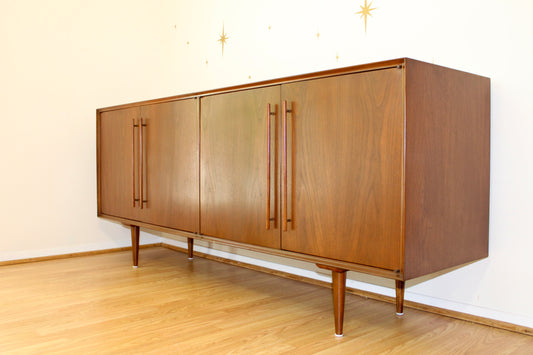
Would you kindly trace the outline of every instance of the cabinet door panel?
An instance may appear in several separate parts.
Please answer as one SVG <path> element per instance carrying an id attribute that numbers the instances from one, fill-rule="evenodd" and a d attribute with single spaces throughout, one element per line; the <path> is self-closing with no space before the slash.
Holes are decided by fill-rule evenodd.
<path id="1" fill-rule="evenodd" d="M 137 121 L 139 117 L 139 107 L 102 112 L 99 119 L 99 165 L 100 201 L 99 205 L 101 213 L 113 216 L 131 219 L 137 219 L 139 215 L 133 205 L 133 195 L 138 196 L 139 190 L 134 187 L 134 181 L 138 176 L 138 171 L 135 170 L 133 161 L 137 158 L 132 141 L 137 134 L 133 121 Z"/>
<path id="2" fill-rule="evenodd" d="M 99 132 L 100 138 L 99 162 L 100 186 L 100 213 L 166 227 L 195 232 L 199 231 L 199 150 L 197 100 L 192 99 L 103 112 L 100 116 Z M 139 122 L 143 119 L 142 157 L 143 167 L 143 198 L 146 202 L 141 206 L 139 200 L 141 195 L 140 152 L 141 146 Z"/>
<path id="3" fill-rule="evenodd" d="M 282 99 L 287 101 L 292 111 L 289 115 L 289 206 L 288 210 L 289 230 L 282 235 L 282 248 L 288 250 L 389 269 L 400 269 L 401 260 L 403 133 L 402 72 L 398 69 L 388 69 L 282 85 Z"/>
<path id="4" fill-rule="evenodd" d="M 148 201 L 143 206 L 143 218 L 145 222 L 186 231 L 197 232 L 199 228 L 199 144 L 197 110 L 197 100 L 191 99 L 143 106 L 140 110 L 144 125 L 144 153 L 143 162 L 144 178 L 143 185 L 144 199 Z"/>
<path id="5" fill-rule="evenodd" d="M 266 230 L 267 168 L 267 119 L 271 119 L 272 131 L 271 137 L 275 137 L 275 128 L 278 115 L 267 117 L 267 105 L 271 104 L 272 112 L 279 112 L 279 87 L 263 88 L 210 96 L 201 99 L 201 234 L 209 235 L 240 242 L 276 248 L 280 248 L 280 232 L 275 223 L 271 223 L 271 229 Z M 276 149 L 272 148 L 272 182 L 270 190 L 273 205 L 276 205 L 276 194 L 275 161 Z M 271 216 L 277 219 L 277 212 L 272 208 Z M 271 138 L 273 148 L 276 140 Z"/>

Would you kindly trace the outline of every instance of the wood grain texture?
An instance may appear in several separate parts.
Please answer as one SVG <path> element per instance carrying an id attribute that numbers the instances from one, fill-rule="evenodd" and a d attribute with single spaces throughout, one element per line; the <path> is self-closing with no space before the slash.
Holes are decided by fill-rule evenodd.
<path id="1" fill-rule="evenodd" d="M 267 105 L 271 104 L 272 112 L 279 112 L 279 86 L 216 95 L 201 99 L 201 215 L 202 220 L 201 233 L 206 235 L 279 249 L 280 245 L 280 233 L 279 226 L 273 223 L 268 231 L 265 226 L 265 207 L 267 203 L 267 170 L 269 165 L 267 158 L 267 120 L 272 120 L 271 147 L 276 147 L 275 140 L 277 136 L 275 127 L 279 124 L 279 115 L 267 116 Z M 270 194 L 273 206 L 279 206 L 276 196 L 278 179 L 276 177 L 276 157 L 279 153 L 273 148 L 272 154 Z M 272 207 L 271 216 L 277 220 L 279 215 L 278 209 Z"/>
<path id="2" fill-rule="evenodd" d="M 499 354 L 529 354 L 533 344 L 533 337 L 514 333 L 414 310 L 410 311 L 408 317 L 398 318 L 393 314 L 394 305 L 346 294 L 344 338 L 335 338 L 331 330 L 331 290 L 321 287 L 199 258 L 188 262 L 186 253 L 179 253 L 163 248 L 143 249 L 143 267 L 133 270 L 130 266 L 130 255 L 128 251 L 83 257 L 0 267 L 0 354 L 144 353 L 151 354 L 171 353 L 188 354 L 262 354 L 419 353 L 455 354 L 460 353 Z"/>
<path id="3" fill-rule="evenodd" d="M 197 111 L 208 112 L 213 122 L 203 128 L 207 144 L 201 163 L 203 172 L 201 185 L 203 202 L 199 217 L 209 216 L 203 224 L 204 234 L 242 243 L 279 248 L 278 234 L 265 235 L 255 222 L 261 214 L 264 220 L 265 195 L 275 196 L 273 211 L 274 219 L 287 212 L 291 228 L 283 237 L 283 248 L 288 251 L 329 258 L 334 262 L 350 262 L 352 270 L 367 270 L 373 274 L 393 274 L 393 278 L 406 280 L 484 257 L 488 254 L 488 226 L 490 135 L 490 81 L 486 78 L 405 58 L 357 66 L 178 96 L 173 98 L 199 97 L 203 103 L 216 102 L 222 113 L 219 117 L 212 107 L 197 104 Z M 244 119 L 245 125 L 224 126 L 226 121 L 265 116 L 261 93 L 272 88 L 281 85 L 284 91 L 278 101 L 277 94 L 269 96 L 268 102 L 291 100 L 289 170 L 290 202 L 285 209 L 279 210 L 280 190 L 280 125 L 277 105 L 272 143 L 275 150 L 271 174 L 274 178 L 268 195 L 263 175 L 266 167 L 262 128 L 258 129 L 259 136 L 251 138 L 252 124 Z M 119 204 L 117 198 L 101 191 L 117 191 L 122 180 L 113 181 L 107 190 L 101 186 L 106 173 L 104 166 L 126 171 L 122 160 L 115 164 L 99 160 L 99 212 L 104 211 L 102 200 L 109 200 L 106 206 Z M 151 228 L 180 232 L 163 221 L 145 221 L 134 214 L 102 214 L 127 223 L 133 219 Z M 394 112 L 402 105 L 405 141 L 399 141 Z M 127 112 L 136 106 L 130 104 L 98 110 L 101 118 L 118 111 Z M 105 136 L 99 129 L 97 138 L 99 156 L 105 151 Z M 141 103 L 159 104 L 166 105 L 170 97 Z M 130 135 L 119 130 L 118 137 Z M 286 95 L 295 92 L 294 100 Z M 117 150 L 111 157 L 120 155 Z"/>
<path id="4" fill-rule="evenodd" d="M 197 111 L 197 100 L 191 99 L 118 110 L 101 112 L 98 117 L 99 148 L 98 152 L 99 214 L 121 217 L 176 229 L 194 232 L 199 232 L 199 171 L 199 139 Z M 139 151 L 139 127 L 134 127 L 133 120 L 138 125 L 142 116 L 145 126 L 143 130 L 143 168 L 141 180 L 140 164 L 141 158 Z M 132 187 L 134 187 L 134 194 L 138 199 L 141 194 L 139 183 L 142 179 L 145 202 L 141 210 L 139 202 L 132 206 Z M 135 141 L 132 148 L 132 135 Z"/>
<path id="5" fill-rule="evenodd" d="M 393 270 L 401 269 L 402 201 L 403 135 L 402 70 L 394 68 L 282 85 L 282 99 L 288 101 L 291 111 L 289 115 L 289 198 L 288 217 L 291 221 L 288 231 L 283 233 L 282 240 L 283 249 Z"/>
<path id="6" fill-rule="evenodd" d="M 406 64 L 406 201 L 405 278 L 409 279 L 488 256 L 490 153 L 490 79 L 413 60 L 408 60 Z"/>
<path id="7" fill-rule="evenodd" d="M 133 121 L 138 120 L 140 113 L 139 106 L 126 109 L 98 113 L 97 119 L 97 127 L 99 139 L 98 162 L 99 167 L 98 176 L 98 189 L 100 193 L 98 197 L 99 214 L 104 214 L 133 219 L 137 218 L 136 210 L 132 205 L 132 186 L 136 195 L 139 196 L 138 187 L 134 185 L 138 178 L 138 172 L 135 165 L 138 156 L 132 146 L 132 138 L 138 129 L 134 127 Z"/>
<path id="8" fill-rule="evenodd" d="M 193 232 L 199 232 L 199 130 L 197 112 L 197 100 L 192 99 L 145 106 L 141 106 L 141 115 L 146 125 L 145 130 L 145 163 L 146 167 L 145 171 L 146 181 L 144 189 L 147 202 L 144 206 L 143 215 L 143 220 L 150 223 Z"/>

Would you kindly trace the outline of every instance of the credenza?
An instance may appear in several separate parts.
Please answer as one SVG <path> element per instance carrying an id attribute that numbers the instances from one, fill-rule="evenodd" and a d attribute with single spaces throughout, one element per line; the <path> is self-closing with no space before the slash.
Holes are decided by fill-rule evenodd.
<path id="1" fill-rule="evenodd" d="M 131 227 L 134 266 L 138 265 L 139 227 L 176 234 L 187 238 L 191 258 L 194 239 L 204 239 L 246 249 L 312 262 L 332 272 L 335 335 L 342 335 L 346 271 L 351 270 L 396 280 L 396 314 L 403 314 L 404 281 L 488 257 L 490 137 L 490 79 L 484 77 L 407 58 L 397 59 L 164 98 L 97 109 L 97 178 L 98 216 L 115 220 Z"/>

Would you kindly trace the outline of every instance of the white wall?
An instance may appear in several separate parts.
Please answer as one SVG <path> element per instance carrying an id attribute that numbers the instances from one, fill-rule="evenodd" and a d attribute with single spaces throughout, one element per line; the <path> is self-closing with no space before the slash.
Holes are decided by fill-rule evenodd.
<path id="1" fill-rule="evenodd" d="M 0 153 L 2 151 L 0 181 L 0 260 L 12 259 L 129 245 L 122 226 L 96 219 L 96 179 L 95 112 L 96 108 L 174 93 L 174 69 L 176 63 L 169 48 L 175 45 L 173 36 L 174 2 L 118 1 L 39 1 L 18 0 L 0 2 L 0 81 Z"/>
<path id="2" fill-rule="evenodd" d="M 533 235 L 531 222 L 533 194 L 533 103 L 529 81 L 533 78 L 533 3 L 519 0 L 423 1 L 374 0 L 365 35 L 364 22 L 357 13 L 365 0 L 309 1 L 194 0 L 184 1 L 7 1 L 0 2 L 1 80 L 0 151 L 3 155 L 0 177 L 0 260 L 4 260 L 129 245 L 129 231 L 120 225 L 96 218 L 95 109 L 104 106 L 280 77 L 307 72 L 406 56 L 490 77 L 492 81 L 491 208 L 489 258 L 434 278 L 425 278 L 409 282 L 405 298 L 533 327 L 532 278 Z M 241 256 L 229 256 L 259 263 L 266 259 L 270 266 L 322 278 L 311 266 L 225 248 Z M 390 281 L 350 273 L 350 284 L 375 291 L 392 294 Z M 219 39 L 223 26 L 229 38 L 222 54 Z M 143 234 L 144 243 L 160 239 Z"/>

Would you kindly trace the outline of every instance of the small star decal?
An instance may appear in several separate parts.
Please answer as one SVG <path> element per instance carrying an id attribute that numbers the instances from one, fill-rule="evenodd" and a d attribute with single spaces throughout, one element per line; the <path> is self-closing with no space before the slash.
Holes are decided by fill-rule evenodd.
<path id="1" fill-rule="evenodd" d="M 224 23 L 223 25 L 222 34 L 221 34 L 219 39 L 217 40 L 221 43 L 222 49 L 222 56 L 224 53 L 224 46 L 229 38 L 225 32 L 224 27 Z"/>
<path id="2" fill-rule="evenodd" d="M 367 0 L 365 0 L 364 6 L 360 5 L 361 11 L 355 13 L 357 14 L 361 14 L 361 18 L 364 17 L 365 25 L 365 33 L 366 35 L 367 27 L 367 18 L 368 16 L 372 16 L 371 11 L 375 10 L 377 8 L 371 8 L 372 4 L 372 2 L 369 2 L 371 3 L 367 5 Z"/>

